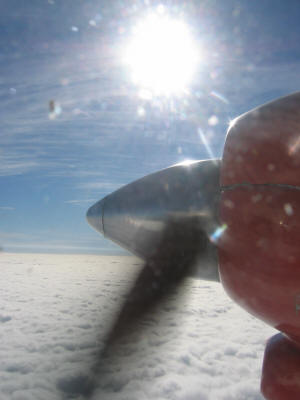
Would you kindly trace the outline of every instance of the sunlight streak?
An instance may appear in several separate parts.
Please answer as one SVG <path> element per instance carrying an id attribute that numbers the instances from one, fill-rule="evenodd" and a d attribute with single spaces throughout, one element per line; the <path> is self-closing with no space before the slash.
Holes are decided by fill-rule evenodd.
<path id="1" fill-rule="evenodd" d="M 210 158 L 212 159 L 216 158 L 215 157 L 210 146 L 206 137 L 202 129 L 200 128 L 198 128 L 198 133 L 199 137 L 204 145 Z"/>

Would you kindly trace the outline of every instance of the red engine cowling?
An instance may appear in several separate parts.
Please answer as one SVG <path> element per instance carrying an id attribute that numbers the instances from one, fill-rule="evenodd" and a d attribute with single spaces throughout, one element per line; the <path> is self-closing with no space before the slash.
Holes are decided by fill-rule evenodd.
<path id="1" fill-rule="evenodd" d="M 266 350 L 262 386 L 263 392 L 267 399 L 278 400 L 288 399 L 295 400 L 300 398 L 300 391 L 290 391 L 292 383 L 288 376 L 300 376 L 300 361 L 294 362 L 290 357 L 291 345 L 300 356 L 295 346 L 300 347 L 300 171 L 300 94 L 296 93 L 263 106 L 247 113 L 235 120 L 228 132 L 224 149 L 221 171 L 221 190 L 220 221 L 227 227 L 219 243 L 219 265 L 220 277 L 226 291 L 237 303 L 254 315 L 284 333 L 291 341 L 283 346 L 284 338 L 277 347 L 269 344 Z M 281 355 L 284 368 L 286 385 L 281 385 L 280 391 L 274 389 L 276 370 L 269 373 L 273 364 L 272 357 L 273 347 Z"/>

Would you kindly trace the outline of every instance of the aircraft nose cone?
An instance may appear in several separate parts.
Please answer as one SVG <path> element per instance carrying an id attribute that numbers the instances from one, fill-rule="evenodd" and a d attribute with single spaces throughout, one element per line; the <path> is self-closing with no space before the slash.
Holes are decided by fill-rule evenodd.
<path id="1" fill-rule="evenodd" d="M 103 234 L 104 234 L 103 223 L 104 206 L 105 198 L 96 203 L 88 209 L 86 216 L 86 218 L 88 222 L 94 229 Z"/>

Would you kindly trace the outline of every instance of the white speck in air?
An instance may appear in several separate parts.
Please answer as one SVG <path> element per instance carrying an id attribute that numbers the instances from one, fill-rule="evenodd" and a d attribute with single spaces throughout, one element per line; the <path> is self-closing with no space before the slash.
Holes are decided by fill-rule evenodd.
<path id="1" fill-rule="evenodd" d="M 235 206 L 233 202 L 234 201 L 232 201 L 228 199 L 224 201 L 225 208 L 226 207 L 230 209 L 233 209 Z"/>
<path id="2" fill-rule="evenodd" d="M 216 115 L 212 115 L 208 120 L 208 124 L 211 126 L 215 126 L 217 125 L 219 121 L 217 116 Z"/>
<path id="3" fill-rule="evenodd" d="M 286 203 L 285 205 L 284 203 L 284 209 L 285 213 L 289 216 L 291 216 L 295 213 L 294 212 L 292 205 L 290 203 Z"/>
<path id="4" fill-rule="evenodd" d="M 146 113 L 144 107 L 140 106 L 139 105 L 137 112 L 138 116 L 141 117 L 145 116 Z"/>
<path id="5" fill-rule="evenodd" d="M 267 167 L 270 172 L 273 172 L 275 169 L 275 165 L 273 164 L 268 164 L 268 166 Z"/>
<path id="6" fill-rule="evenodd" d="M 255 194 L 257 195 L 253 195 L 252 198 L 251 197 L 253 203 L 257 203 L 258 202 L 262 199 L 262 195 L 260 194 Z"/>

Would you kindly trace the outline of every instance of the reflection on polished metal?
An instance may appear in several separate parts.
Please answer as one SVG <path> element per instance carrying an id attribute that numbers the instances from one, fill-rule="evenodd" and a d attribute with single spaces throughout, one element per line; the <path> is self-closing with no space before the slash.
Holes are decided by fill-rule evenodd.
<path id="1" fill-rule="evenodd" d="M 103 216 L 105 199 L 99 201 L 95 204 L 89 208 L 86 216 L 88 223 L 95 229 L 103 234 L 104 234 L 103 223 Z"/>
<path id="2" fill-rule="evenodd" d="M 218 211 L 220 195 L 219 176 L 220 160 L 195 161 L 188 165 L 176 165 L 147 176 L 121 188 L 93 205 L 87 212 L 87 219 L 90 225 L 107 237 L 133 253 L 145 259 L 154 255 L 169 226 L 176 223 L 176 227 L 181 226 L 184 232 L 197 225 L 198 232 L 204 232 L 208 239 L 219 226 L 218 217 Z M 207 240 L 206 249 L 199 254 L 201 261 L 201 272 L 197 271 L 203 279 L 218 280 L 218 266 L 216 249 L 214 244 Z M 180 246 L 180 243 L 174 243 L 173 246 Z"/>

